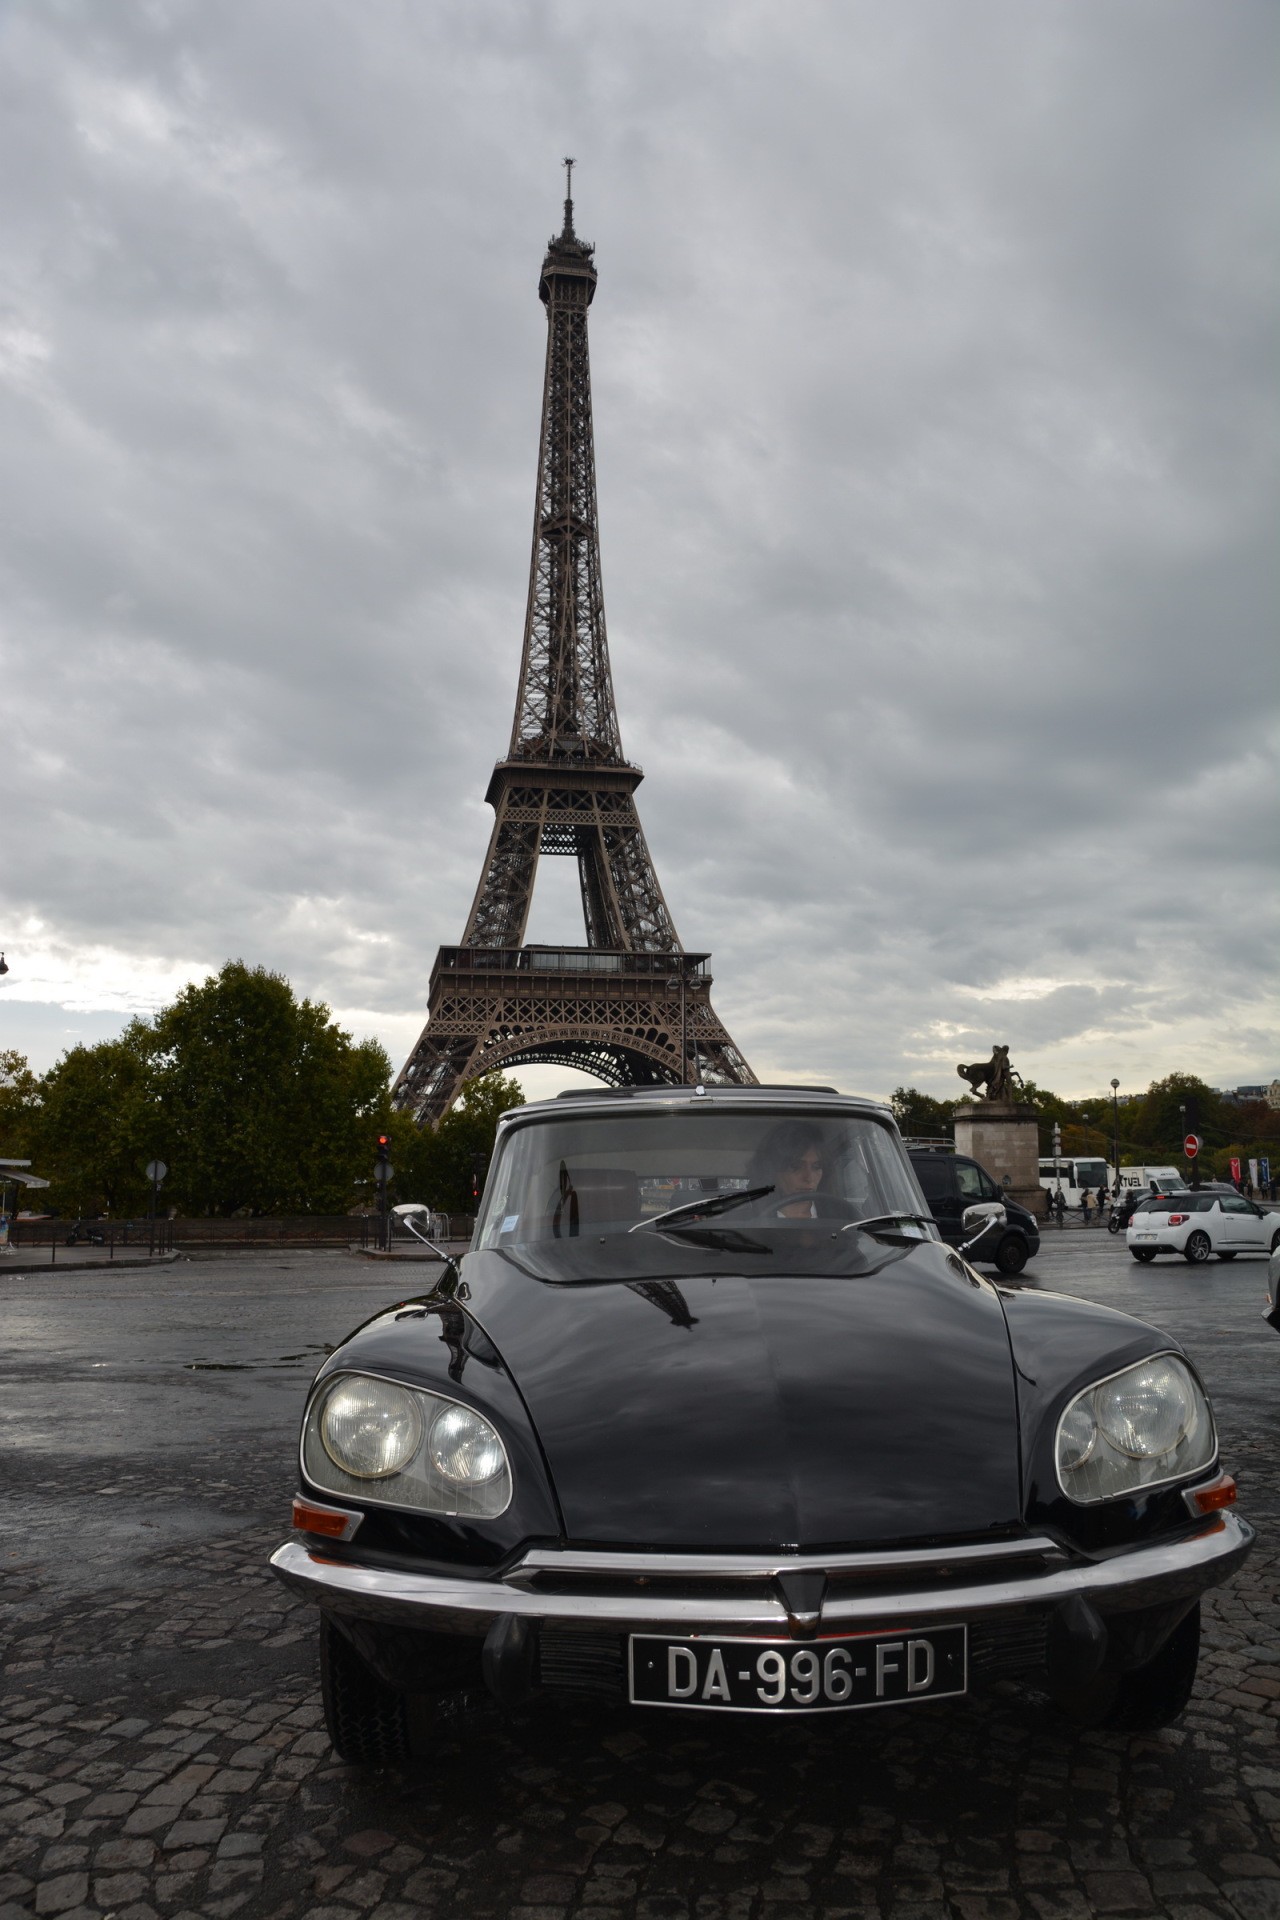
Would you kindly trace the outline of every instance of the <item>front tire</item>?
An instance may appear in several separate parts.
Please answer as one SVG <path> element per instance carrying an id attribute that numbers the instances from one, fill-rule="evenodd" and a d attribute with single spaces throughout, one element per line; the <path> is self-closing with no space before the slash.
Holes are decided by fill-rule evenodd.
<path id="1" fill-rule="evenodd" d="M 1120 1221 L 1117 1213 L 1113 1212 L 1108 1220 L 1108 1232 L 1112 1234 L 1117 1234 L 1120 1230 Z"/>
<path id="2" fill-rule="evenodd" d="M 1001 1274 L 1011 1277 L 1021 1273 L 1027 1264 L 1028 1256 L 1026 1243 L 1018 1234 L 1007 1234 L 996 1249 L 995 1264 Z"/>
<path id="3" fill-rule="evenodd" d="M 351 1764 L 378 1767 L 401 1765 L 410 1758 L 410 1750 L 406 1696 L 384 1685 L 341 1632 L 328 1618 L 322 1615 L 320 1633 L 320 1662 L 321 1692 L 326 1724 L 333 1747 L 341 1759 Z"/>
<path id="4" fill-rule="evenodd" d="M 1055 1695 L 1055 1702 L 1066 1716 L 1080 1727 L 1126 1731 L 1151 1731 L 1168 1725 L 1184 1711 L 1196 1683 L 1200 1639 L 1200 1607 L 1198 1602 L 1176 1627 L 1162 1648 L 1148 1663 L 1130 1672 L 1117 1675 L 1102 1674 L 1071 1696 Z"/>
<path id="5" fill-rule="evenodd" d="M 1144 1264 L 1152 1262 L 1155 1257 L 1155 1250 L 1148 1248 L 1134 1248 L 1130 1249 L 1132 1259 Z"/>
<path id="6" fill-rule="evenodd" d="M 1202 1231 L 1196 1231 L 1190 1235 L 1184 1249 L 1184 1256 L 1191 1264 L 1201 1264 L 1208 1260 L 1212 1251 L 1212 1246 L 1208 1235 Z"/>
<path id="7" fill-rule="evenodd" d="M 1280 1246 L 1280 1228 L 1273 1235 L 1270 1244 L 1270 1250 L 1273 1254 Z"/>

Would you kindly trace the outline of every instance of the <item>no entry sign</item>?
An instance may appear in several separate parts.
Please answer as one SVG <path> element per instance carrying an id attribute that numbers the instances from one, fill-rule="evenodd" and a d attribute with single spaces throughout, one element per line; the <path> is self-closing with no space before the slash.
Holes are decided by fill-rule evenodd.
<path id="1" fill-rule="evenodd" d="M 1202 1139 L 1193 1133 L 1189 1133 L 1184 1140 L 1184 1155 L 1189 1159 L 1194 1159 L 1198 1154 L 1202 1145 Z"/>

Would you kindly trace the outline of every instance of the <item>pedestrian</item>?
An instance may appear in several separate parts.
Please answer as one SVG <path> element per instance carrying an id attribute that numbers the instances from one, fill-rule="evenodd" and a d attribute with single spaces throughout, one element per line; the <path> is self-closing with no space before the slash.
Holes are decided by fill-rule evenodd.
<path id="1" fill-rule="evenodd" d="M 1090 1218 L 1090 1191 L 1085 1187 L 1081 1192 L 1079 1204 L 1084 1226 L 1088 1226 Z"/>
<path id="2" fill-rule="evenodd" d="M 1060 1187 L 1054 1197 L 1053 1204 L 1059 1229 L 1063 1228 L 1066 1206 L 1065 1199 Z"/>
<path id="3" fill-rule="evenodd" d="M 1252 1202 L 1254 1195 L 1254 1186 L 1251 1178 L 1246 1178 L 1244 1186 L 1245 1197 Z"/>

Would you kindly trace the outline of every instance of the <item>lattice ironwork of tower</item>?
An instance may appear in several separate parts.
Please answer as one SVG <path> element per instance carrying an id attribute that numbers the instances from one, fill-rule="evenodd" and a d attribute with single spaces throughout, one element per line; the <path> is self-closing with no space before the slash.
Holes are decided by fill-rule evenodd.
<path id="1" fill-rule="evenodd" d="M 580 1068 L 614 1086 L 669 1083 L 754 1084 L 756 1078 L 712 1009 L 707 954 L 683 951 L 656 876 L 634 801 L 642 772 L 623 755 L 613 695 L 601 585 L 587 324 L 597 280 L 592 246 L 576 238 L 569 173 L 562 232 L 549 243 L 538 290 L 547 310 L 548 334 L 532 557 L 519 686 L 509 753 L 495 767 L 486 796 L 496 815 L 483 871 L 460 946 L 441 948 L 430 979 L 428 1021 L 393 1090 L 395 1104 L 425 1125 L 439 1121 L 467 1080 L 491 1070 L 545 1062 Z M 542 854 L 574 857 L 580 878 L 586 945 L 553 948 L 523 944 L 537 867 Z"/>

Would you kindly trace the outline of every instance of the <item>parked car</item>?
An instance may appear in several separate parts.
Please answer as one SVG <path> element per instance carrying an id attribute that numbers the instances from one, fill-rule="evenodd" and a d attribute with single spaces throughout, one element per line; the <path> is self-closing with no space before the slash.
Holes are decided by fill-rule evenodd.
<path id="1" fill-rule="evenodd" d="M 908 1156 L 944 1241 L 957 1247 L 967 1243 L 967 1256 L 977 1264 L 994 1266 L 1009 1278 L 1019 1273 L 1040 1250 L 1039 1224 L 1029 1210 L 1007 1197 L 989 1174 L 975 1160 L 942 1147 L 908 1145 Z M 964 1227 L 964 1210 L 983 1202 L 1000 1202 L 1004 1209 L 1004 1220 L 996 1218 L 980 1239 L 973 1243 L 973 1229 Z"/>
<path id="2" fill-rule="evenodd" d="M 567 1689 L 650 1709 L 789 1714 L 935 1702 L 1023 1673 L 1088 1726 L 1162 1726 L 1186 1705 L 1197 1671 L 1200 1594 L 1232 1576 L 1254 1536 L 1235 1511 L 1204 1386 L 1176 1341 L 1147 1324 L 1077 1298 L 997 1287 L 941 1241 L 887 1108 L 832 1093 L 700 1087 L 576 1094 L 504 1114 L 471 1248 L 426 1294 L 378 1312 L 321 1365 L 303 1411 L 294 1535 L 271 1559 L 286 1586 L 320 1605 L 320 1684 L 330 1739 L 347 1761 L 385 1765 L 432 1746 L 432 1715 L 443 1697 L 481 1684 L 508 1706 Z"/>
<path id="3" fill-rule="evenodd" d="M 1203 1189 L 1156 1199 L 1140 1208 L 1131 1221 L 1125 1238 L 1133 1258 L 1148 1263 L 1160 1253 L 1180 1253 L 1191 1263 L 1203 1263 L 1213 1254 L 1227 1262 L 1242 1252 L 1268 1252 L 1280 1245 L 1280 1221 L 1231 1189 Z"/>

